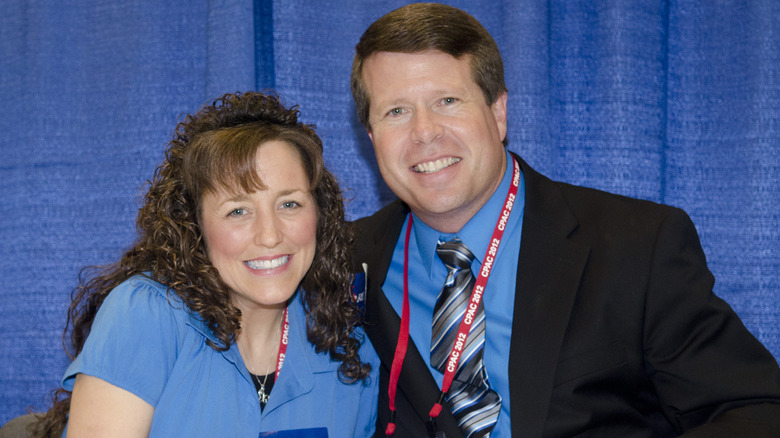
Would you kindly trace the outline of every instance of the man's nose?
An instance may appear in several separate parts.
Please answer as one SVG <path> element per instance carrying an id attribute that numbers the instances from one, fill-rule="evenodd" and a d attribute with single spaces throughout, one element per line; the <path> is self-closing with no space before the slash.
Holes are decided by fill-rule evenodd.
<path id="1" fill-rule="evenodd" d="M 412 139 L 417 142 L 424 144 L 431 143 L 441 135 L 443 131 L 443 128 L 435 112 L 425 109 L 424 110 L 416 111 L 412 119 Z"/>

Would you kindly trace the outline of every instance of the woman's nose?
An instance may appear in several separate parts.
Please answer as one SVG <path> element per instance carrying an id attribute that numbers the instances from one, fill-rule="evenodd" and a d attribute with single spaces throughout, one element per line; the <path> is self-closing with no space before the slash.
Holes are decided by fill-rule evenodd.
<path id="1" fill-rule="evenodd" d="M 276 246 L 282 241 L 283 235 L 277 219 L 271 215 L 263 215 L 258 218 L 255 228 L 255 240 L 258 245 L 271 248 Z"/>

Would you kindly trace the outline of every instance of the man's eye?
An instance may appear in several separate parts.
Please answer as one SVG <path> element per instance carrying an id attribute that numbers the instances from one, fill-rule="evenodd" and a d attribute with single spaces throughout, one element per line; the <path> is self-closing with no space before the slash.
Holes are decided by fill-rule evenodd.
<path id="1" fill-rule="evenodd" d="M 447 97 L 442 100 L 442 102 L 446 105 L 448 105 L 456 102 L 457 100 L 456 98 L 452 97 Z"/>
<path id="2" fill-rule="evenodd" d="M 404 110 L 401 108 L 394 108 L 388 112 L 389 115 L 394 116 L 400 115 L 404 113 Z"/>

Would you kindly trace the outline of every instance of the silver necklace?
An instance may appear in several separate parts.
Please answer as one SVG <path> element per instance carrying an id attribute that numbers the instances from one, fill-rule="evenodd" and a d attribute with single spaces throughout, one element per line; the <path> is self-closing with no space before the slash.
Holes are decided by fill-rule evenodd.
<path id="1" fill-rule="evenodd" d="M 255 374 L 252 368 L 251 373 L 254 378 L 260 386 L 257 392 L 258 396 L 259 402 L 263 405 L 267 404 L 270 394 L 265 392 L 265 386 L 269 373 L 267 373 L 263 376 L 263 380 L 261 381 L 258 375 Z M 281 325 L 279 329 L 281 332 Z M 280 319 L 280 324 L 282 322 Z M 284 315 L 283 313 L 282 319 Z"/>
<path id="2" fill-rule="evenodd" d="M 268 374 L 264 375 L 262 382 L 258 376 L 253 374 L 253 376 L 257 381 L 260 386 L 261 387 L 257 390 L 259 402 L 264 405 L 268 402 L 269 396 L 265 391 L 265 384 L 268 378 Z"/>

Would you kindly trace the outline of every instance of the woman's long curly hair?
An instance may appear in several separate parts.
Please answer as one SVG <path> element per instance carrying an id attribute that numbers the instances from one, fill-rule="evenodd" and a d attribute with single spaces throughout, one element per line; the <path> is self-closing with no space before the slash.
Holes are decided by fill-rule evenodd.
<path id="1" fill-rule="evenodd" d="M 201 202 L 205 194 L 218 189 L 249 192 L 265 188 L 255 169 L 256 150 L 265 142 L 276 140 L 290 144 L 300 155 L 318 212 L 316 250 L 312 264 L 302 281 L 302 298 L 307 314 L 307 337 L 318 353 L 327 352 L 333 360 L 340 361 L 339 376 L 343 381 L 352 382 L 367 377 L 371 366 L 361 362 L 358 352 L 361 340 L 352 333 L 360 317 L 352 299 L 349 257 L 353 240 L 352 230 L 345 221 L 342 195 L 336 178 L 324 167 L 321 141 L 311 126 L 298 121 L 298 106 L 286 108 L 275 94 L 248 92 L 224 95 L 179 123 L 166 151 L 166 159 L 156 170 L 137 218 L 138 240 L 117 263 L 104 267 L 85 268 L 79 277 L 79 286 L 74 290 L 63 341 L 70 335 L 69 357 L 74 358 L 83 347 L 98 309 L 111 290 L 134 275 L 145 275 L 165 285 L 205 322 L 219 340 L 219 344 L 209 343 L 213 349 L 227 350 L 240 333 L 241 313 L 231 302 L 231 292 L 209 260 L 199 225 Z M 70 403 L 70 392 L 61 388 L 55 392 L 53 406 L 37 423 L 36 434 L 40 436 L 60 436 L 65 425 Z"/>

